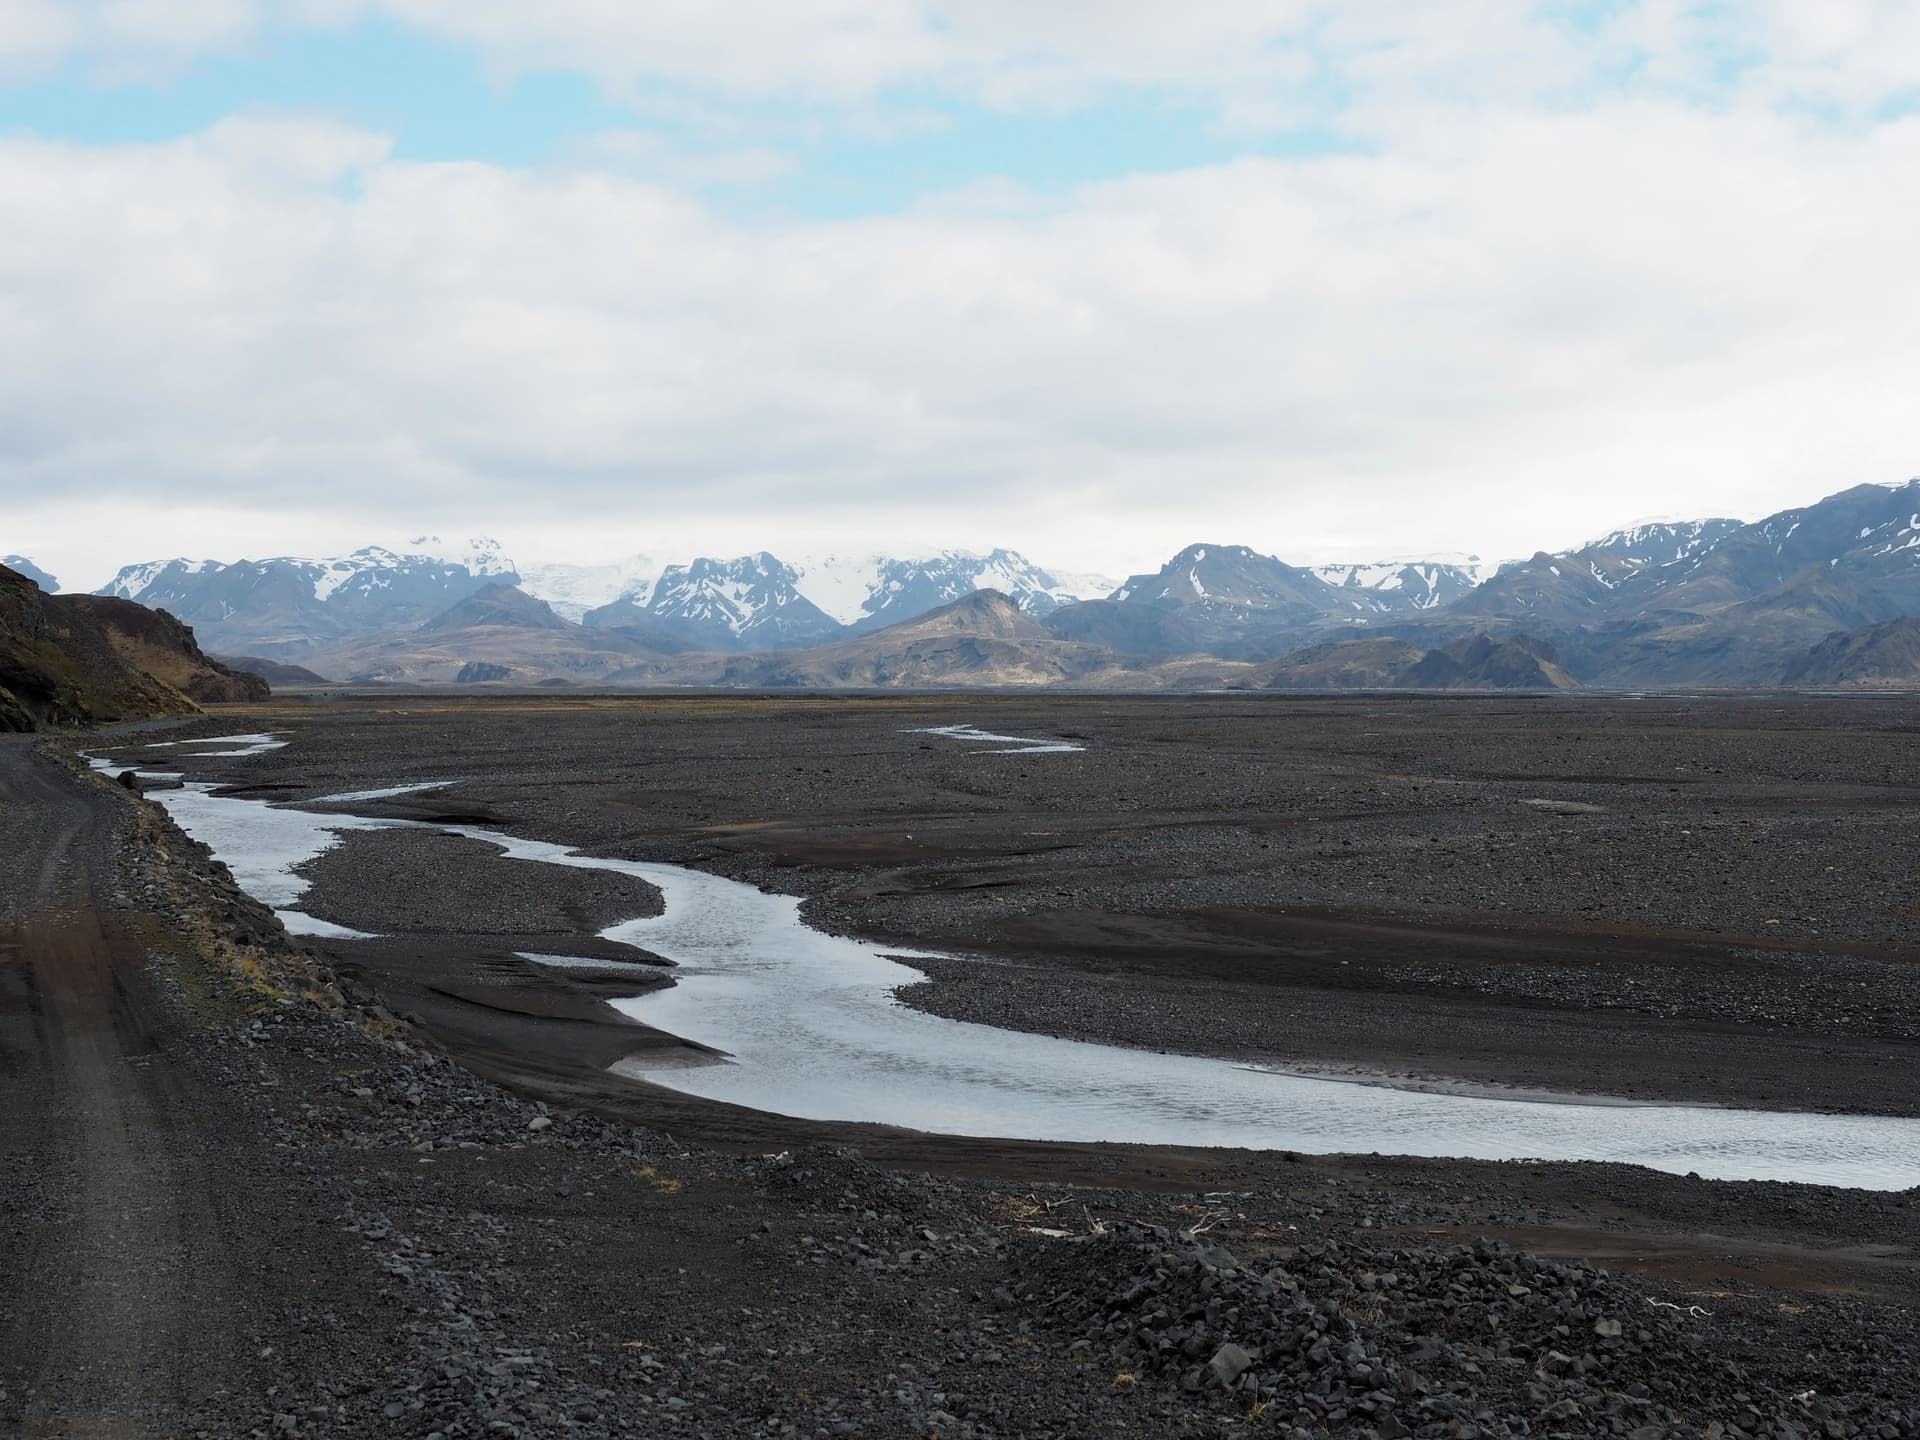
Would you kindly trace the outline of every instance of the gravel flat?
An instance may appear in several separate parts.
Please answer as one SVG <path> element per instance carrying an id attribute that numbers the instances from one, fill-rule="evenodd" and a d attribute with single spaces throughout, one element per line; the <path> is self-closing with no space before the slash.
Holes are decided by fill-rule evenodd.
<path id="1" fill-rule="evenodd" d="M 1113 1043 L 1636 1098 L 1898 1114 L 1920 1110 L 1920 881 L 1904 859 L 1920 844 L 1920 702 L 1893 696 L 1564 697 L 728 697 L 344 699 L 268 711 L 299 743 L 206 773 L 290 798 L 451 775 L 455 785 L 366 813 L 479 815 L 520 834 L 628 857 L 690 863 L 803 897 L 815 925 L 980 962 L 941 965 L 908 1000 L 940 1014 Z M 316 865 L 315 903 L 340 922 L 410 934 L 522 924 L 590 931 L 607 916 L 587 882 L 513 873 L 457 845 L 360 838 Z M 995 733 L 1076 740 L 1078 753 L 1006 755 L 917 730 L 965 722 Z M 501 875 L 499 914 L 488 914 L 487 875 Z M 409 879 L 383 893 L 380 868 Z"/>
<path id="2" fill-rule="evenodd" d="M 436 929 L 453 909 L 551 936 L 636 897 L 576 890 L 547 866 L 502 882 L 508 901 L 438 898 L 496 875 L 469 842 L 357 835 L 315 867 L 316 890 L 345 924 L 378 913 L 421 926 L 373 943 L 292 945 L 148 805 L 71 772 L 50 775 L 26 807 L 37 835 L 91 827 L 97 899 L 154 998 L 139 1063 L 110 1073 L 174 1076 L 181 1152 L 198 1158 L 163 1194 L 214 1194 L 216 1278 L 195 1343 L 124 1362 L 113 1433 L 373 1437 L 694 1435 L 835 1437 L 1356 1436 L 1908 1437 L 1919 1433 L 1920 1195 L 1712 1182 L 1618 1166 L 1514 1164 L 1007 1142 L 800 1122 L 695 1102 L 606 1074 L 606 1052 L 651 1041 L 604 1018 L 599 989 L 508 963 L 509 935 Z M 385 697 L 248 710 L 199 723 L 201 734 L 284 728 L 289 748 L 242 760 L 182 761 L 189 772 L 288 797 L 463 774 L 438 811 L 605 853 L 701 865 L 807 897 L 815 920 L 883 937 L 966 940 L 974 959 L 942 965 L 925 1003 L 1010 1005 L 1001 1023 L 1306 1055 L 1305 1032 L 1345 1023 L 1356 1065 L 1399 1057 L 1380 1035 L 1401 1007 L 1445 1003 L 1461 1022 L 1429 1031 L 1421 1060 L 1435 1075 L 1582 1076 L 1624 1087 L 1666 1049 L 1751 1029 L 1773 1043 L 1780 1082 L 1814 1086 L 1816 1043 L 1877 1058 L 1904 1085 L 1905 880 L 1880 848 L 1910 841 L 1912 711 L 1902 702 L 1579 703 L 1390 702 L 1404 732 L 1388 764 L 1366 748 L 1382 718 L 1355 702 L 666 698 L 470 703 Z M 1613 856 L 1629 880 L 1660 868 L 1643 853 L 1671 817 L 1623 809 L 1638 780 L 1548 781 L 1541 756 L 1605 717 L 1634 730 L 1610 763 L 1649 768 L 1747 752 L 1774 808 L 1744 813 L 1779 838 L 1828 796 L 1800 870 L 1727 852 L 1683 866 L 1704 919 L 1662 901 L 1595 913 L 1553 874 Z M 9 1164 L 0 1176 L 18 1245 L 0 1248 L 5 1313 L 57 1299 L 74 1326 L 91 1303 L 17 1257 L 61 1255 L 63 1171 Z M 39 1332 L 14 1326 L 0 1355 L 0 1427 L 100 1434 L 94 1394 L 61 1388 Z M 1086 755 L 977 757 L 902 730 L 965 719 L 1002 733 L 1077 733 Z M 11 983 L 52 869 L 15 858 L 0 867 Z M 1406 834 L 1438 848 L 1425 870 L 1381 889 L 1335 853 Z M 1366 793 L 1446 769 L 1458 794 L 1395 831 Z M 1611 1014 L 1623 1054 L 1554 1069 L 1553 1037 Z M 1548 834 L 1557 864 L 1517 868 L 1536 888 L 1500 885 L 1478 860 Z M 1704 1049 L 1660 1087 L 1722 1086 L 1737 1057 Z M 139 1192 L 102 1186 L 87 1193 L 98 1223 L 128 1235 Z M 1271 859 L 1282 811 L 1315 862 Z M 29 1098 L 9 1143 L 55 1133 Z M 1257 1008 L 1323 998 L 1288 1030 Z M 1524 803 L 1558 795 L 1599 809 L 1561 816 Z M 1153 779 L 1155 754 L 1193 772 L 1190 786 Z M 172 1243 L 149 1211 L 148 1249 Z M 1488 1040 L 1511 1026 L 1505 1069 Z"/>
<path id="3" fill-rule="evenodd" d="M 300 870 L 311 885 L 300 903 L 306 913 L 354 928 L 386 934 L 461 934 L 526 937 L 529 941 L 590 937 L 618 922 L 661 913 L 661 898 L 657 889 L 629 876 L 509 859 L 485 842 L 433 830 L 377 830 L 356 833 Z"/>

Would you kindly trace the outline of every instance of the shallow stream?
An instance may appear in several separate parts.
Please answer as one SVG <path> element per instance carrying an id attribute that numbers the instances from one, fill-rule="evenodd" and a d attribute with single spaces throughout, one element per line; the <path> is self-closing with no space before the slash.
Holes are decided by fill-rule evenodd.
<path id="1" fill-rule="evenodd" d="M 593 856 L 480 828 L 437 827 L 496 847 L 514 859 L 629 874 L 661 889 L 665 913 L 614 925 L 602 935 L 676 962 L 675 985 L 616 1003 L 624 1013 L 673 1035 L 727 1052 L 730 1059 L 711 1065 L 642 1071 L 630 1060 L 615 1069 L 670 1089 L 767 1111 L 818 1120 L 869 1121 L 935 1132 L 1018 1138 L 1504 1159 L 1606 1160 L 1724 1179 L 1780 1179 L 1878 1189 L 1920 1186 L 1920 1120 L 1753 1111 L 1708 1107 L 1490 1098 L 1315 1079 L 1210 1059 L 1103 1046 L 943 1019 L 901 1005 L 894 992 L 923 978 L 892 951 L 811 929 L 800 919 L 800 900 L 685 867 Z M 269 905 L 297 932 L 352 939 L 357 933 L 304 914 L 297 907 L 306 883 L 292 871 L 355 831 L 416 823 L 320 813 L 216 794 L 208 784 L 154 792 L 185 830 L 212 847 L 248 892 Z M 350 798 L 432 787 L 415 784 Z"/>

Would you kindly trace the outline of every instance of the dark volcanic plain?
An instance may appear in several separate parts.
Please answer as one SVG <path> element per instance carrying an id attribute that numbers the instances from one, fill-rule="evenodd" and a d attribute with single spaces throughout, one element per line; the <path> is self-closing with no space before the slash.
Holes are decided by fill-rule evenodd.
<path id="1" fill-rule="evenodd" d="M 1332 1068 L 1634 1097 L 1903 1115 L 1920 1101 L 1920 703 L 1771 696 L 1707 699 L 922 697 L 344 700 L 279 712 L 297 743 L 234 768 L 276 799 L 448 777 L 459 783 L 384 811 L 469 817 L 603 853 L 692 864 L 807 898 L 815 925 L 975 958 L 926 964 L 932 980 L 905 998 L 939 1014 L 1122 1044 Z M 586 936 L 618 917 L 654 912 L 610 875 L 555 881 L 549 866 L 503 863 L 476 841 L 384 836 L 356 839 L 313 866 L 313 913 L 363 929 L 498 933 L 511 913 L 543 917 L 539 929 Z M 1072 739 L 1083 752 L 1016 755 L 912 730 L 965 722 L 999 734 Z"/>
<path id="2" fill-rule="evenodd" d="M 515 949 L 615 958 L 595 930 L 658 907 L 653 891 L 617 876 L 505 861 L 483 844 L 427 830 L 356 834 L 309 866 L 308 912 L 386 939 L 302 944 L 417 1027 L 410 1051 L 382 1049 L 298 1004 L 209 1047 L 200 1069 L 279 1065 L 242 1108 L 306 1189 L 291 1208 L 355 1335 L 340 1341 L 302 1288 L 282 1306 L 305 1339 L 252 1426 L 310 1435 L 926 1435 L 1780 1436 L 1920 1434 L 1920 1195 L 1710 1182 L 1616 1166 L 1513 1164 L 1027 1143 L 790 1120 L 692 1099 L 604 1074 L 621 1055 L 684 1048 L 607 1010 L 604 979 L 529 966 Z M 805 898 L 814 925 L 953 954 L 902 998 L 933 1012 L 1017 1028 L 1369 1078 L 1900 1115 L 1920 1112 L 1920 702 L 1904 697 L 1696 697 L 462 696 L 374 694 L 287 699 L 166 730 L 164 738 L 275 729 L 288 749 L 182 767 L 278 801 L 437 779 L 448 787 L 351 810 L 496 828 L 612 855 L 693 865 Z M 1076 754 L 1009 754 L 915 730 L 953 724 L 1084 744 Z M 249 1434 L 246 1390 L 195 1407 L 205 1434 Z M 0 1421 L 32 1411 L 29 1377 L 0 1368 Z"/>

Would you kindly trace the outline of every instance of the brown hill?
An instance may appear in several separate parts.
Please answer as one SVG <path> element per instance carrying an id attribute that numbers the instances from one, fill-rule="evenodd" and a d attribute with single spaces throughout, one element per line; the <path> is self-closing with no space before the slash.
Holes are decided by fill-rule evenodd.
<path id="1" fill-rule="evenodd" d="M 153 610 L 130 600 L 86 595 L 58 597 L 52 603 L 86 616 L 103 632 L 113 649 L 132 666 L 200 703 L 240 703 L 262 700 L 271 694 L 267 680 L 256 674 L 233 670 L 201 651 L 192 629 L 164 610 Z"/>
<path id="2" fill-rule="evenodd" d="M 997 591 L 979 591 L 912 620 L 812 649 L 739 656 L 684 656 L 615 676 L 615 682 L 822 688 L 1025 686 L 1077 683 L 1116 664 L 1117 657 L 1102 647 L 1061 640 L 1023 613 L 1011 598 Z"/>
<path id="3" fill-rule="evenodd" d="M 320 686 L 332 683 L 325 677 L 305 667 L 263 657 L 218 655 L 210 657 L 231 670 L 244 672 L 259 676 L 273 686 Z"/>
<path id="4" fill-rule="evenodd" d="M 1345 689 L 1350 688 L 1385 688 L 1395 685 L 1401 676 L 1422 659 L 1422 652 L 1397 637 L 1380 636 L 1312 645 L 1259 666 L 1259 685 L 1265 688 Z"/>
<path id="5" fill-rule="evenodd" d="M 46 726 L 84 725 L 115 720 L 196 713 L 197 707 L 184 693 L 133 664 L 80 597 L 48 597 L 33 581 L 11 569 L 0 567 L 0 731 L 30 731 Z"/>
<path id="6" fill-rule="evenodd" d="M 1517 634 L 1500 640 L 1481 632 L 1441 649 L 1430 650 L 1393 682 L 1400 688 L 1433 689 L 1530 689 L 1551 690 L 1579 688 L 1580 684 L 1561 664 L 1552 646 Z"/>
<path id="7" fill-rule="evenodd" d="M 526 686 L 552 678 L 589 683 L 605 682 L 615 674 L 660 658 L 637 638 L 615 630 L 592 629 L 563 620 L 546 605 L 512 586 L 490 585 L 419 626 L 387 631 L 314 651 L 310 664 L 351 683 L 419 684 L 505 682 Z"/>

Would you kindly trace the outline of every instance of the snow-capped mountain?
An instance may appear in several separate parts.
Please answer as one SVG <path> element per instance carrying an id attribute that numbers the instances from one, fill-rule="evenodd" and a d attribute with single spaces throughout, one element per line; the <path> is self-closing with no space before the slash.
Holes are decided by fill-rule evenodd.
<path id="1" fill-rule="evenodd" d="M 1335 563 L 1312 566 L 1314 573 L 1349 599 L 1356 599 L 1380 613 L 1393 614 L 1434 609 L 1466 595 L 1499 568 L 1475 555 L 1453 557 L 1359 563 Z"/>
<path id="2" fill-rule="evenodd" d="M 896 557 L 883 554 L 809 559 L 799 564 L 802 591 L 825 611 L 862 632 L 910 619 L 983 589 L 1009 595 L 1023 612 L 1038 618 L 1065 604 L 1104 595 L 1116 587 L 1110 580 L 1083 576 L 1069 582 L 1033 564 L 1018 552 L 998 547 L 986 555 L 951 549 L 930 556 Z"/>
<path id="3" fill-rule="evenodd" d="M 863 631 L 914 617 L 980 589 L 1003 590 L 1033 616 L 1112 587 L 1101 577 L 1077 577 L 1067 584 L 1008 549 L 982 556 L 958 550 L 910 558 L 878 553 L 812 556 L 792 565 L 766 552 L 725 559 L 701 557 L 677 561 L 646 553 L 601 566 L 552 562 L 519 566 L 491 539 L 447 542 L 436 536 L 418 536 L 399 547 L 370 546 L 336 558 L 280 557 L 229 562 L 179 558 L 126 566 L 99 592 L 170 610 L 223 650 L 294 658 L 313 645 L 431 619 L 490 581 L 517 586 L 568 622 L 629 629 L 668 649 L 785 648 L 833 639 L 848 625 Z"/>
<path id="4" fill-rule="evenodd" d="M 0 558 L 0 564 L 30 579 L 44 592 L 50 594 L 57 593 L 59 587 L 56 578 L 38 566 L 29 558 L 17 555 L 8 555 Z"/>
<path id="5" fill-rule="evenodd" d="M 1563 552 L 1566 556 L 1588 555 L 1612 557 L 1636 568 L 1674 564 L 1698 556 L 1741 527 L 1744 522 L 1725 518 L 1685 521 L 1651 521 L 1615 531 L 1574 550 Z"/>
<path id="6" fill-rule="evenodd" d="M 1920 479 L 1899 486 L 1864 484 L 1750 524 L 1721 520 L 1636 526 L 1567 553 L 1537 555 L 1502 572 L 1446 611 L 1449 617 L 1498 619 L 1563 630 L 1629 620 L 1637 627 L 1673 625 L 1674 636 L 1637 642 L 1642 653 L 1618 673 L 1634 684 L 1688 675 L 1743 683 L 1779 658 L 1780 645 L 1809 645 L 1830 630 L 1874 624 L 1920 611 Z"/>
<path id="7" fill-rule="evenodd" d="M 1899 485 L 1862 484 L 1829 496 L 1812 505 L 1780 512 L 1749 525 L 1738 526 L 1708 548 L 1660 572 L 1656 602 L 1663 607 L 1698 607 L 1759 598 L 1817 565 L 1833 573 L 1820 578 L 1827 589 L 1842 585 L 1864 592 L 1865 610 L 1877 620 L 1920 611 L 1920 481 L 1919 477 Z M 1636 593 L 1636 601 L 1652 603 L 1645 594 Z"/>
<path id="8" fill-rule="evenodd" d="M 772 649 L 815 644 L 837 637 L 844 627 L 800 593 L 798 570 L 764 551 L 728 560 L 697 559 L 688 565 L 668 565 L 655 580 L 636 583 L 626 595 L 586 613 L 585 623 L 596 628 L 623 629 L 668 649 Z"/>
<path id="9" fill-rule="evenodd" d="M 1861 485 L 1750 524 L 1724 519 L 1636 524 L 1574 549 L 1492 567 L 1475 556 L 1296 566 L 1241 545 L 1194 545 L 1125 583 L 1046 571 L 1012 550 L 905 555 L 871 552 L 690 558 L 640 554 L 610 565 L 515 564 L 493 540 L 445 541 L 430 535 L 337 557 L 226 561 L 173 559 L 125 567 L 102 592 L 168 610 L 195 627 L 207 649 L 291 661 L 371 642 L 389 645 L 492 585 L 484 622 L 468 620 L 457 633 L 543 630 L 655 668 L 682 651 L 779 651 L 848 640 L 993 590 L 1054 638 L 1140 656 L 1199 654 L 1253 661 L 1363 628 L 1419 636 L 1422 649 L 1470 627 L 1552 640 L 1582 680 L 1638 684 L 1684 679 L 1770 684 L 1783 673 L 1788 650 L 1801 654 L 1826 635 L 1920 613 L 1920 479 L 1899 485 Z M 583 636 L 579 624 L 621 635 Z"/>
<path id="10" fill-rule="evenodd" d="M 1690 565 L 1743 525 L 1738 520 L 1717 518 L 1687 521 L 1649 521 L 1618 530 L 1576 548 L 1553 553 L 1538 552 L 1527 560 L 1507 562 L 1480 588 L 1461 598 L 1459 609 L 1463 614 L 1538 620 L 1544 623 L 1577 625 L 1595 622 L 1600 615 L 1651 595 L 1686 573 Z"/>
<path id="11" fill-rule="evenodd" d="M 258 561 L 164 560 L 123 567 L 100 593 L 168 611 L 193 627 L 204 646 L 215 651 L 295 658 L 322 641 L 427 620 L 490 582 L 515 583 L 518 575 L 495 541 L 480 539 L 450 546 L 433 536 L 421 536 L 401 551 L 373 545 L 337 558 L 277 557 Z"/>
<path id="12" fill-rule="evenodd" d="M 1112 601 L 1125 604 L 1298 614 L 1303 617 L 1363 609 L 1361 600 L 1343 595 L 1312 569 L 1293 566 L 1244 546 L 1192 545 L 1178 553 L 1156 573 L 1132 576 L 1112 594 Z"/>
<path id="13" fill-rule="evenodd" d="M 840 626 L 862 633 L 921 615 L 976 591 L 992 589 L 1007 594 L 1028 614 L 1040 616 L 1073 601 L 1108 592 L 1114 583 L 1094 575 L 1064 581 L 1010 550 L 997 548 L 985 556 L 955 549 L 917 558 L 858 552 L 807 555 L 789 562 L 765 552 L 725 560 L 703 557 L 681 564 L 664 564 L 644 555 L 611 567 L 529 566 L 523 572 L 523 589 L 549 602 L 560 613 L 598 627 L 621 627 L 689 648 L 783 648 L 832 638 Z"/>
<path id="14" fill-rule="evenodd" d="M 1330 583 L 1310 569 L 1294 566 L 1241 545 L 1189 545 L 1154 573 L 1132 575 L 1107 598 L 1064 607 L 1048 619 L 1049 628 L 1062 638 L 1107 646 L 1126 653 L 1159 655 L 1204 651 L 1237 658 L 1264 651 L 1266 641 L 1275 635 L 1328 620 L 1350 621 L 1370 615 L 1377 606 Z"/>

